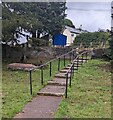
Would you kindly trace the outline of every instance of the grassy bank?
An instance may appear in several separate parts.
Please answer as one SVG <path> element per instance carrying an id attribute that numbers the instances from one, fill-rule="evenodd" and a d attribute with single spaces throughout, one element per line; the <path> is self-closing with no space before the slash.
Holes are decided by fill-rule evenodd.
<path id="1" fill-rule="evenodd" d="M 30 95 L 29 84 L 29 73 L 24 71 L 12 71 L 7 69 L 7 67 L 8 63 L 4 63 L 3 61 L 2 72 L 2 92 L 3 96 L 2 101 L 3 105 L 2 108 L 2 112 L 3 118 L 10 118 L 14 116 L 15 116 L 16 113 L 20 112 L 27 103 L 32 100 L 33 97 L 37 95 L 37 92 L 47 84 L 47 81 L 52 79 L 54 75 L 58 72 L 58 66 L 57 68 L 58 62 L 59 61 L 54 61 L 52 64 L 52 75 L 50 78 L 49 73 L 49 65 L 44 71 L 44 85 L 41 85 L 40 72 L 40 70 L 35 70 L 37 71 L 32 72 L 33 86 L 33 96 Z M 65 67 L 64 66 L 63 61 L 61 61 L 61 68 Z M 68 62 L 70 61 L 66 61 L 66 64 L 70 63 Z"/>
<path id="2" fill-rule="evenodd" d="M 72 87 L 68 89 L 68 98 L 63 100 L 61 103 L 59 108 L 55 116 L 57 118 L 110 118 L 111 116 L 111 75 L 110 70 L 109 63 L 101 60 L 93 60 L 86 63 L 80 68 L 79 69 L 77 73 L 76 71 L 74 78 L 73 77 Z"/>

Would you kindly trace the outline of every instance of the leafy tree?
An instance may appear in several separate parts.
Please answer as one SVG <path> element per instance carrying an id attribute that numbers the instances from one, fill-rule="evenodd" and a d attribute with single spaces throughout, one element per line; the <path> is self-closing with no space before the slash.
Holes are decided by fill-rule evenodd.
<path id="1" fill-rule="evenodd" d="M 109 50 L 110 48 L 110 54 L 112 61 L 113 61 L 113 31 L 111 34 L 111 38 L 109 42 L 110 46 Z M 112 68 L 113 66 L 113 62 L 112 63 Z"/>
<path id="2" fill-rule="evenodd" d="M 17 28 L 21 27 L 22 28 L 32 33 L 32 37 L 33 45 L 34 45 L 38 46 L 43 45 L 46 43 L 47 46 L 47 42 L 44 42 L 44 40 L 39 40 L 40 34 L 48 34 L 46 33 L 53 35 L 61 31 L 64 25 L 65 11 L 66 8 L 65 5 L 67 3 L 63 2 L 31 2 L 33 3 L 27 2 L 3 2 L 2 5 L 2 24 L 3 22 L 2 29 L 2 41 L 6 42 L 6 43 L 10 41 L 13 43 L 13 41 L 15 41 L 17 42 L 15 38 L 14 40 L 14 34 L 17 33 Z M 37 30 L 37 34 L 36 36 L 36 32 Z M 7 50 L 7 47 L 6 48 Z"/>
<path id="3" fill-rule="evenodd" d="M 2 16 L 4 22 L 3 26 L 3 30 L 6 31 L 10 34 L 8 35 L 14 34 L 16 29 L 15 28 L 21 27 L 28 30 L 28 31 L 32 32 L 34 38 L 35 36 L 36 38 L 36 29 L 38 32 L 38 38 L 40 35 L 40 33 L 48 33 L 54 35 L 56 33 L 61 31 L 63 26 L 63 22 L 66 15 L 65 16 L 65 11 L 66 7 L 65 6 L 65 2 L 38 2 L 32 3 L 20 2 L 22 3 L 16 2 L 2 3 L 3 13 L 3 18 Z M 6 33 L 3 32 L 3 35 L 4 39 L 8 39 L 6 37 Z M 11 29 L 6 29 L 6 28 L 10 28 Z M 9 22 L 10 24 L 7 23 Z"/>
<path id="4" fill-rule="evenodd" d="M 89 43 L 96 44 L 100 44 L 102 41 L 105 45 L 106 41 L 110 40 L 109 39 L 109 35 L 111 35 L 107 32 L 95 32 L 91 33 L 83 33 L 76 37 L 74 43 L 74 45 L 82 43 L 83 45 L 88 46 L 91 44 Z"/>
<path id="5" fill-rule="evenodd" d="M 65 19 L 64 22 L 65 25 L 71 27 L 75 28 L 75 26 L 74 26 L 72 21 L 68 19 Z"/>

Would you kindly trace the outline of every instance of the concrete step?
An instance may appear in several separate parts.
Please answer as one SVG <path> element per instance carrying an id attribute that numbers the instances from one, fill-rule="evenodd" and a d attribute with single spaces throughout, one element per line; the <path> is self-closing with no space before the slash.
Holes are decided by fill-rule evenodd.
<path id="1" fill-rule="evenodd" d="M 79 59 L 78 62 L 82 62 L 82 59 Z M 83 59 L 83 62 L 86 62 L 86 59 Z M 74 61 L 77 62 L 77 60 Z"/>
<path id="2" fill-rule="evenodd" d="M 55 78 L 66 78 L 66 77 L 65 73 L 59 73 L 55 75 Z"/>
<path id="3" fill-rule="evenodd" d="M 82 65 L 82 62 L 78 62 L 78 65 Z M 77 65 L 77 62 L 74 62 L 75 65 Z M 72 64 L 72 63 L 71 62 L 71 64 Z"/>
<path id="4" fill-rule="evenodd" d="M 70 67 L 72 65 L 70 64 L 66 67 Z M 74 67 L 77 67 L 77 64 L 74 64 Z M 78 65 L 79 68 L 81 65 Z"/>
<path id="5" fill-rule="evenodd" d="M 67 69 L 62 69 L 64 70 L 60 70 L 60 73 L 65 73 L 69 70 Z"/>
<path id="6" fill-rule="evenodd" d="M 65 95 L 65 86 L 57 86 L 51 85 L 47 85 L 46 87 L 41 90 L 41 91 L 37 93 L 38 95 L 47 96 L 55 96 L 60 97 Z"/>
<path id="7" fill-rule="evenodd" d="M 66 67 L 65 70 L 67 70 L 71 67 Z M 74 67 L 74 70 L 77 70 L 77 67 Z M 79 66 L 78 65 L 78 67 L 79 67 Z"/>
<path id="8" fill-rule="evenodd" d="M 54 78 L 53 80 L 49 81 L 48 80 L 48 85 L 63 86 L 67 85 L 66 84 L 66 79 L 62 78 Z M 69 78 L 68 80 L 68 85 L 69 83 Z"/>

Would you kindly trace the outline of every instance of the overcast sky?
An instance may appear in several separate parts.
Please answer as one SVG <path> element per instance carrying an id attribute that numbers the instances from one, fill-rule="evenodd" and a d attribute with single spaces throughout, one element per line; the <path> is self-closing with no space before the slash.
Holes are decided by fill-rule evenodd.
<path id="1" fill-rule="evenodd" d="M 67 18 L 71 19 L 73 23 L 75 26 L 76 27 L 80 27 L 78 26 L 82 25 L 82 28 L 93 32 L 93 31 L 97 31 L 99 28 L 104 29 L 110 29 L 111 27 L 111 2 L 100 2 L 102 3 L 98 2 L 67 2 L 67 7 L 68 9 L 66 10 Z"/>

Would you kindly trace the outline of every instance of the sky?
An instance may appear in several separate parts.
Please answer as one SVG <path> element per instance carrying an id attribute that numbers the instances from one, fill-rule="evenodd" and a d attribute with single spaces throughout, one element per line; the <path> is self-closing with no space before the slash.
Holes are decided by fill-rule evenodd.
<path id="1" fill-rule="evenodd" d="M 107 2 L 107 1 L 105 2 L 67 2 L 66 7 L 67 5 L 66 15 L 67 13 L 67 18 L 68 18 L 72 21 L 75 26 L 76 27 L 80 27 L 78 26 L 82 25 L 82 29 L 85 29 L 91 32 L 98 31 L 99 27 L 101 29 L 111 29 L 111 2 Z"/>

